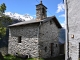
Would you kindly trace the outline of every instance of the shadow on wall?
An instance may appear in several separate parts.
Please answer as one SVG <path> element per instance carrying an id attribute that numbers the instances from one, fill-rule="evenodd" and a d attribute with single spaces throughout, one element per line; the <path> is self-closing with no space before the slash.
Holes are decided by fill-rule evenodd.
<path id="1" fill-rule="evenodd" d="M 65 52 L 65 29 L 63 27 L 60 31 L 59 36 L 59 42 L 60 50 L 60 54 L 64 54 Z"/>
<path id="2" fill-rule="evenodd" d="M 0 40 L 0 52 L 4 55 L 8 54 L 8 39 L 9 33 L 9 29 L 7 29 L 5 37 Z"/>

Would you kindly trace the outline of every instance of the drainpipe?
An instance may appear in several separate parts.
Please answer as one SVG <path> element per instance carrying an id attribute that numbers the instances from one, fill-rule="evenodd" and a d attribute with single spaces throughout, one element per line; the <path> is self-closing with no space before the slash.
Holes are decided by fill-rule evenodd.
<path id="1" fill-rule="evenodd" d="M 39 40 L 39 35 L 40 31 L 41 21 L 38 28 L 38 42 Z M 38 50 L 39 54 L 39 59 L 40 57 L 40 50 Z M 38 43 L 38 49 L 39 47 L 39 41 Z"/>
<path id="2" fill-rule="evenodd" d="M 67 0 L 65 0 L 65 11 L 66 19 L 65 17 L 66 23 L 66 39 L 65 46 L 66 44 L 65 53 L 65 60 L 71 60 L 70 56 L 69 55 L 69 32 L 68 19 L 68 7 Z"/>
<path id="3" fill-rule="evenodd" d="M 39 37 L 40 29 L 41 23 L 41 21 L 38 28 L 38 39 Z"/>

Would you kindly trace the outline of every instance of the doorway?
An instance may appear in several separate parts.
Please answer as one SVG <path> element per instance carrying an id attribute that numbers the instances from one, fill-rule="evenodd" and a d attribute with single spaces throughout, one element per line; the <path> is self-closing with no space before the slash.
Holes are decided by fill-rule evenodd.
<path id="1" fill-rule="evenodd" d="M 52 43 L 50 44 L 51 48 L 51 56 L 53 56 L 54 47 L 54 43 Z"/>

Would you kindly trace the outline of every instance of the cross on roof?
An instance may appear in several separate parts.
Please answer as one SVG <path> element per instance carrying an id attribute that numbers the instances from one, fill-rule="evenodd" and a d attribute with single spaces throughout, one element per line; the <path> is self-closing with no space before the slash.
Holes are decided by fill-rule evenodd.
<path id="1" fill-rule="evenodd" d="M 41 5 L 42 4 L 42 0 L 40 0 Z"/>

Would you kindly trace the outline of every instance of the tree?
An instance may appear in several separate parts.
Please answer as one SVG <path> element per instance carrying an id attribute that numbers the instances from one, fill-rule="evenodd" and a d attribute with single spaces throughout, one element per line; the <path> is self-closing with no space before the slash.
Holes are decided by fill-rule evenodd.
<path id="1" fill-rule="evenodd" d="M 3 14 L 5 12 L 6 8 L 6 7 L 5 3 L 2 3 L 0 7 L 0 10 Z"/>
<path id="2" fill-rule="evenodd" d="M 4 37 L 6 34 L 6 29 L 8 25 L 12 22 L 11 18 L 8 16 L 4 15 L 6 8 L 5 2 L 4 4 L 3 2 L 0 6 L 0 38 L 1 40 L 3 36 Z"/>

